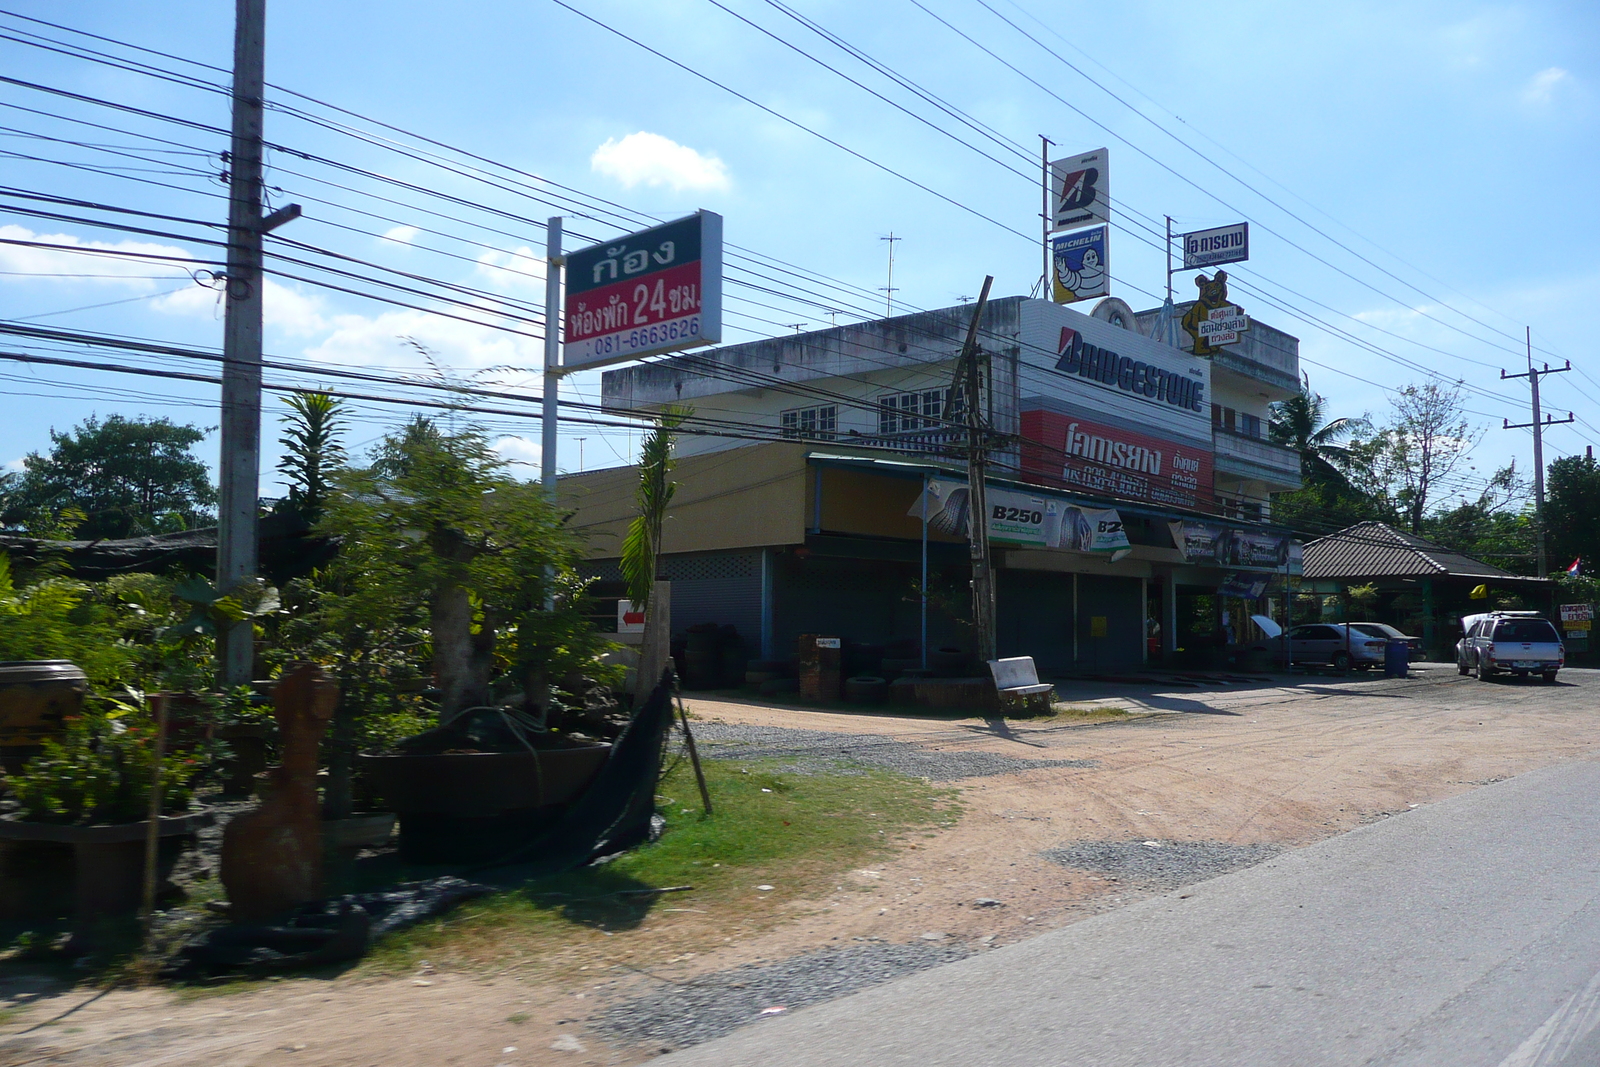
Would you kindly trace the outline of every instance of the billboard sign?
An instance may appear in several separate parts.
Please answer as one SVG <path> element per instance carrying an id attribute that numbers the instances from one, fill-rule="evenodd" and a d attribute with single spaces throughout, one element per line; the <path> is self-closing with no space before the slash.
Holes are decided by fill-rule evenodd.
<path id="1" fill-rule="evenodd" d="M 1037 494 L 986 485 L 990 540 L 995 543 L 1034 548 L 1049 548 L 1097 554 L 1110 554 L 1131 547 L 1120 516 L 1114 509 L 1096 509 Z M 920 518 L 925 507 L 929 526 L 952 535 L 967 536 L 969 519 L 969 488 L 967 483 L 950 479 L 930 478 L 927 490 L 906 514 Z"/>
<path id="2" fill-rule="evenodd" d="M 1242 530 L 1219 524 L 1188 521 L 1171 521 L 1169 527 L 1174 543 L 1189 563 L 1229 567 L 1279 569 L 1286 567 L 1291 557 L 1291 538 L 1263 531 Z"/>
<path id="3" fill-rule="evenodd" d="M 1051 233 L 1109 222 L 1108 151 L 1103 148 L 1077 156 L 1051 162 Z"/>
<path id="4" fill-rule="evenodd" d="M 1588 622 L 1593 620 L 1593 605 L 1588 603 L 1580 603 L 1576 604 L 1560 604 L 1560 617 L 1563 622 Z"/>
<path id="5" fill-rule="evenodd" d="M 1103 225 L 1052 238 L 1052 296 L 1056 303 L 1068 303 L 1108 295 L 1110 282 L 1108 247 L 1109 226 Z"/>
<path id="6" fill-rule="evenodd" d="M 1068 413 L 1042 407 L 1021 412 L 1022 468 L 1026 476 L 1082 491 L 1186 508 L 1198 507 L 1202 495 L 1211 492 L 1213 477 L 1213 452 L 1159 437 L 1124 426 L 1114 426 L 1077 417 Z"/>
<path id="7" fill-rule="evenodd" d="M 1247 221 L 1236 224 L 1179 235 L 1183 251 L 1183 269 L 1209 268 L 1213 266 L 1249 260 L 1249 233 Z"/>
<path id="8" fill-rule="evenodd" d="M 691 216 L 571 253 L 566 258 L 564 368 L 600 366 L 721 341 L 722 217 L 714 212 L 701 211 Z"/>

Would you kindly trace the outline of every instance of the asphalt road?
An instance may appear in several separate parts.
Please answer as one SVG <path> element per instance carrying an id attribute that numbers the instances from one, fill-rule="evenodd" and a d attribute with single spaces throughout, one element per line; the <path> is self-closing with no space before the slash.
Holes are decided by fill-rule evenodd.
<path id="1" fill-rule="evenodd" d="M 1168 1067 L 1367 1065 L 1400 1067 L 1594 1067 L 1600 1064 L 1600 762 L 1581 760 L 1532 772 L 1396 816 L 1240 871 L 818 1007 L 764 1020 L 727 1037 L 671 1056 L 681 1065 L 829 1065 Z M 1562 677 L 1600 697 L 1600 677 L 1571 671 Z"/>

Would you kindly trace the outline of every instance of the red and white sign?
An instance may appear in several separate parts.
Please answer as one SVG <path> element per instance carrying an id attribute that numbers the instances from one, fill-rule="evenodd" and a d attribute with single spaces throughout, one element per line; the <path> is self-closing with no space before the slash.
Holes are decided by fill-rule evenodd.
<path id="1" fill-rule="evenodd" d="M 1205 449 L 1083 419 L 1055 411 L 1036 409 L 1021 412 L 1022 468 L 1026 476 L 1085 492 L 1188 508 L 1209 497 L 1213 487 L 1213 453 Z"/>
<path id="2" fill-rule="evenodd" d="M 563 367 L 599 366 L 720 341 L 722 218 L 713 212 L 702 211 L 692 216 L 575 252 L 567 257 Z"/>

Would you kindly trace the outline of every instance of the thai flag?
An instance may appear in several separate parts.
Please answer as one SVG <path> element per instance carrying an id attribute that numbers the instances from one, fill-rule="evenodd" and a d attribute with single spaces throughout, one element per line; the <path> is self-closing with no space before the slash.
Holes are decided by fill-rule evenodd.
<path id="1" fill-rule="evenodd" d="M 1577 577 L 1581 576 L 1581 557 L 1576 559 L 1565 569 L 1565 573 L 1573 577 Z"/>

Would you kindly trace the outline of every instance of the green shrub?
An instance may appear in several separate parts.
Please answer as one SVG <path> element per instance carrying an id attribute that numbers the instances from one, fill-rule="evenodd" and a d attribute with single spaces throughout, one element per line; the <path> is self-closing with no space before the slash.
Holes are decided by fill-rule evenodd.
<path id="1" fill-rule="evenodd" d="M 140 713 L 121 704 L 119 712 L 84 714 L 69 724 L 60 740 L 47 741 L 41 754 L 30 760 L 21 773 L 9 779 L 10 790 L 20 803 L 25 820 L 69 824 L 136 822 L 147 818 L 154 767 L 155 725 Z M 190 783 L 196 769 L 191 756 L 175 752 L 162 760 L 163 814 L 186 811 L 192 799 Z"/>

